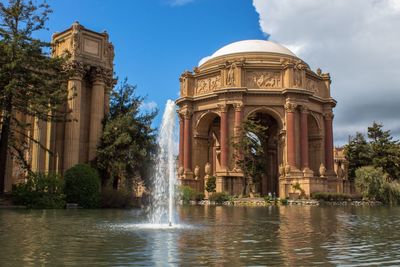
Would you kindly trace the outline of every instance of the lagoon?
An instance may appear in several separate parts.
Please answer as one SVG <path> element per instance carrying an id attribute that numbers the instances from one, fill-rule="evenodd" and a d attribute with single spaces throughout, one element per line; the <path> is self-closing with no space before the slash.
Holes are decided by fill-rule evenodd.
<path id="1" fill-rule="evenodd" d="M 143 210 L 0 210 L 0 266 L 207 266 L 212 265 L 245 266 L 310 266 L 315 265 L 336 266 L 400 265 L 400 207 L 368 207 L 280 206 L 258 207 L 202 206 L 180 206 L 177 211 L 180 224 L 174 227 L 165 229 L 153 229 L 139 225 L 147 220 Z"/>

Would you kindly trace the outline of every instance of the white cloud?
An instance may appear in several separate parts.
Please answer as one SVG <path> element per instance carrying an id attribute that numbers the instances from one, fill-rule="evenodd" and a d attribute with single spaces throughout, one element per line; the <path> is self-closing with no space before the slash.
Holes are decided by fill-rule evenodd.
<path id="1" fill-rule="evenodd" d="M 150 112 L 157 108 L 157 103 L 153 101 L 148 101 L 150 102 L 143 102 L 140 107 L 141 110 L 145 112 Z"/>
<path id="2" fill-rule="evenodd" d="M 174 6 L 182 6 L 188 4 L 192 2 L 194 2 L 194 0 L 169 0 L 168 3 L 169 5 Z"/>
<path id="3" fill-rule="evenodd" d="M 390 129 L 399 139 L 400 108 L 400 0 L 335 0 L 327 1 L 313 0 L 253 0 L 253 4 L 259 15 L 260 29 L 273 40 L 285 45 L 308 63 L 314 70 L 320 66 L 323 71 L 330 72 L 332 79 L 332 96 L 339 101 L 335 111 L 335 139 L 337 144 L 344 144 L 347 140 L 347 136 L 357 131 L 365 132 L 367 127 L 375 120 L 383 123 L 386 129 Z"/>

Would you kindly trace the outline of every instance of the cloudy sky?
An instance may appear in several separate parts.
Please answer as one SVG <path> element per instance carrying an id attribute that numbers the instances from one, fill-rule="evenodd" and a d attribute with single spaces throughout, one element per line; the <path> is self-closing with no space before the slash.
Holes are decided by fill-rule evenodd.
<path id="1" fill-rule="evenodd" d="M 331 93 L 338 102 L 335 112 L 335 122 L 334 127 L 336 143 L 342 143 L 346 141 L 348 135 L 358 131 L 365 132 L 366 127 L 373 121 L 382 122 L 387 129 L 391 129 L 398 139 L 400 132 L 400 0 L 337 0 L 327 1 L 313 0 L 254 0 L 253 4 L 259 15 L 260 28 L 270 39 L 284 44 L 311 65 L 314 70 L 320 66 L 323 71 L 330 72 L 333 81 Z"/>
<path id="2" fill-rule="evenodd" d="M 107 30 L 115 47 L 115 73 L 121 80 L 126 76 L 132 84 L 136 84 L 138 94 L 148 96 L 142 110 L 148 110 L 156 107 L 163 111 L 167 99 L 176 99 L 179 88 L 178 76 L 186 69 L 191 70 L 204 57 L 211 54 L 223 46 L 232 42 L 247 39 L 270 39 L 285 45 L 308 63 L 314 71 L 318 66 L 325 72 L 330 72 L 332 79 L 332 95 L 338 102 L 335 112 L 334 132 L 336 145 L 345 144 L 349 134 L 353 134 L 357 131 L 365 132 L 367 127 L 375 120 L 384 124 L 386 129 L 391 129 L 397 139 L 400 135 L 400 0 L 236 0 L 83 0 L 72 0 L 66 1 L 48 0 L 54 11 L 48 23 L 49 31 L 40 33 L 40 37 L 50 40 L 52 32 L 66 30 L 75 20 L 95 31 Z M 159 125 L 161 113 L 154 124 Z"/>

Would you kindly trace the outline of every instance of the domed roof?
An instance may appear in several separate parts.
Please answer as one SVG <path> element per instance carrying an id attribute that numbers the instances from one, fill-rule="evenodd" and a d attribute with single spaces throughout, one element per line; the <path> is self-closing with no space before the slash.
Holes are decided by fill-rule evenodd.
<path id="1" fill-rule="evenodd" d="M 209 60 L 217 57 L 231 54 L 242 53 L 256 52 L 275 53 L 287 55 L 297 57 L 294 53 L 287 48 L 281 45 L 271 41 L 263 40 L 244 40 L 229 44 L 221 48 L 211 55 L 204 58 L 199 62 L 199 66 L 200 66 Z"/>

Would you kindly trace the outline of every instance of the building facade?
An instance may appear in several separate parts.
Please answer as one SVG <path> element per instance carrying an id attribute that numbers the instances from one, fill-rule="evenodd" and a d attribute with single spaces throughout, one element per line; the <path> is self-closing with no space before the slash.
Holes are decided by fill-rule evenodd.
<path id="1" fill-rule="evenodd" d="M 71 111 L 68 115 L 68 122 L 47 122 L 41 121 L 36 118 L 20 116 L 20 119 L 30 123 L 31 127 L 25 133 L 42 145 L 47 149 L 42 149 L 38 143 L 30 142 L 30 147 L 26 154 L 26 159 L 31 165 L 33 171 L 61 173 L 78 163 L 85 163 L 91 161 L 96 156 L 96 149 L 102 135 L 102 120 L 109 107 L 109 95 L 114 83 L 113 72 L 114 49 L 106 32 L 100 33 L 92 31 L 75 22 L 70 28 L 62 32 L 54 34 L 52 38 L 52 56 L 61 56 L 68 51 L 70 59 L 66 67 L 71 68 L 74 74 L 67 82 L 68 92 L 65 109 Z M 13 184 L 25 179 L 25 171 L 15 159 L 8 157 L 7 172 L 5 184 L 5 190 L 10 191 Z"/>
<path id="2" fill-rule="evenodd" d="M 273 192 L 282 197 L 286 197 L 293 192 L 293 185 L 299 183 L 305 194 L 309 195 L 313 192 L 348 192 L 349 186 L 345 178 L 335 174 L 333 148 L 333 112 L 336 102 L 331 96 L 330 89 L 331 79 L 329 73 L 322 73 L 320 69 L 315 72 L 303 61 L 288 49 L 271 41 L 257 40 L 247 40 L 230 44 L 218 50 L 211 56 L 204 58 L 192 72 L 186 71 L 180 76 L 180 96 L 177 101 L 180 124 L 179 161 L 179 177 L 182 183 L 201 191 L 205 189 L 205 184 L 209 176 L 216 176 L 217 192 L 225 192 L 236 195 L 242 194 L 243 184 L 243 173 L 236 163 L 233 143 L 236 138 L 240 138 L 239 131 L 243 121 L 253 116 L 269 129 L 266 136 L 260 137 L 266 156 L 266 171 L 261 180 L 254 184 L 254 192 L 263 195 Z"/>

